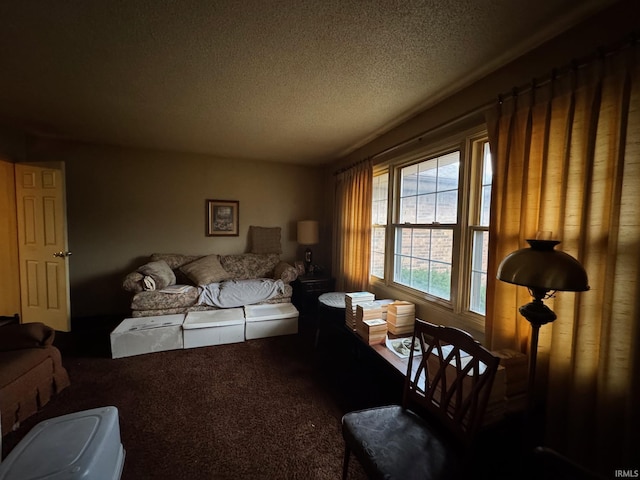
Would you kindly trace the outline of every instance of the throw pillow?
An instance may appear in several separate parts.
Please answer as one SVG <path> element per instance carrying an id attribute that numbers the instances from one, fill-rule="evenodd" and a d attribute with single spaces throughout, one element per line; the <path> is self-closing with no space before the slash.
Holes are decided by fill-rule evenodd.
<path id="1" fill-rule="evenodd" d="M 212 254 L 214 255 L 208 255 L 180 267 L 180 271 L 186 275 L 195 285 L 205 285 L 218 282 L 225 280 L 230 279 L 231 275 L 222 267 L 218 255 Z"/>
<path id="2" fill-rule="evenodd" d="M 280 279 L 286 284 L 293 282 L 298 276 L 296 268 L 281 260 L 276 266 L 274 273 L 274 279 Z"/>
<path id="3" fill-rule="evenodd" d="M 266 227 L 250 226 L 250 230 L 249 235 L 250 235 L 251 253 L 262 254 L 266 254 L 273 253 L 278 254 L 282 253 L 281 244 L 281 227 Z"/>
<path id="4" fill-rule="evenodd" d="M 159 290 L 176 283 L 176 278 L 174 273 L 166 262 L 160 259 L 159 261 L 149 262 L 138 269 L 138 272 L 146 276 L 150 276 L 155 282 L 155 288 Z"/>
<path id="5" fill-rule="evenodd" d="M 141 272 L 136 271 L 128 274 L 125 278 L 123 282 L 123 287 L 126 291 L 138 293 L 144 290 L 142 283 L 144 276 Z"/>

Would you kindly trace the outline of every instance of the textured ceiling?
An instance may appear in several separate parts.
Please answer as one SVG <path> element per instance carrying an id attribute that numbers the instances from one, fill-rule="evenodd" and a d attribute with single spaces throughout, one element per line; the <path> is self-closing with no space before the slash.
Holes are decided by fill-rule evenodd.
<path id="1" fill-rule="evenodd" d="M 1 0 L 0 5 L 0 124 L 12 124 L 42 135 L 107 144 L 209 154 L 225 157 L 316 164 L 334 160 L 363 144 L 431 104 L 469 84 L 606 5 L 611 0 L 485 0 L 367 1 L 351 0 L 245 1 L 165 0 Z"/>

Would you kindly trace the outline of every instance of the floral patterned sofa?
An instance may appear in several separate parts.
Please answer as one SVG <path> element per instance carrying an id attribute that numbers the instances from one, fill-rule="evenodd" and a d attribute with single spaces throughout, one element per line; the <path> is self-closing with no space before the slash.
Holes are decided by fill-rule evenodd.
<path id="1" fill-rule="evenodd" d="M 297 271 L 292 265 L 280 260 L 280 255 L 276 253 L 247 253 L 232 255 L 200 255 L 162 254 L 156 253 L 151 256 L 148 262 L 126 276 L 122 288 L 134 294 L 130 306 L 133 317 L 141 317 L 185 313 L 191 311 L 213 310 L 220 307 L 199 303 L 201 293 L 207 285 L 228 282 L 240 282 L 244 280 L 265 279 L 278 282 L 278 293 L 265 300 L 255 303 L 291 303 L 292 291 L 291 283 L 297 278 Z"/>

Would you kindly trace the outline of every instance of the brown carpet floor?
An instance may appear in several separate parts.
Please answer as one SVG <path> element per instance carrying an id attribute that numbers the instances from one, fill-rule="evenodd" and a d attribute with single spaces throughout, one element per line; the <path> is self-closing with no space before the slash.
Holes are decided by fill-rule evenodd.
<path id="1" fill-rule="evenodd" d="M 340 428 L 341 415 L 358 402 L 349 397 L 358 387 L 354 384 L 346 391 L 332 382 L 326 372 L 319 368 L 312 341 L 300 334 L 249 341 L 242 343 L 157 353 L 112 360 L 107 352 L 87 354 L 92 349 L 84 344 L 82 349 L 61 349 L 71 380 L 71 386 L 57 396 L 36 415 L 24 422 L 20 429 L 5 436 L 3 442 L 3 458 L 35 424 L 48 418 L 102 406 L 112 405 L 118 407 L 122 442 L 127 453 L 122 479 L 340 479 L 344 444 Z M 349 478 L 355 480 L 366 478 L 357 462 L 352 458 Z"/>

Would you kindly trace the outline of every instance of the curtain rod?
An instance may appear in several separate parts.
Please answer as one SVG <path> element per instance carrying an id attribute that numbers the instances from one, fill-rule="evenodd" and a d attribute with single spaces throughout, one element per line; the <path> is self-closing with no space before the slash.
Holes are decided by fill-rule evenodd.
<path id="1" fill-rule="evenodd" d="M 517 96 L 539 87 L 543 86 L 562 75 L 574 70 L 585 67 L 595 60 L 616 54 L 624 48 L 632 46 L 638 42 L 640 35 L 640 30 L 632 32 L 616 44 L 608 48 L 600 47 L 595 52 L 579 60 L 574 59 L 567 65 L 559 69 L 552 69 L 551 73 L 546 75 L 540 79 L 535 78 L 527 84 L 520 87 L 514 87 L 511 92 L 498 95 L 498 102 L 502 103 L 503 99 L 512 96 Z M 385 149 L 371 156 L 364 158 L 344 167 L 334 171 L 334 176 L 354 168 L 366 160 L 374 160 L 395 151 L 421 141 L 426 136 L 446 128 L 471 117 L 482 113 L 496 104 L 496 100 L 488 102 L 452 119 L 446 121 L 432 128 L 406 140 Z"/>
<path id="2" fill-rule="evenodd" d="M 599 47 L 592 53 L 577 59 L 573 59 L 568 63 L 561 67 L 552 69 L 549 73 L 537 78 L 534 77 L 529 83 L 514 87 L 510 92 L 499 94 L 497 98 L 500 104 L 510 97 L 516 97 L 532 91 L 538 88 L 545 86 L 554 81 L 580 69 L 589 66 L 595 62 L 620 53 L 624 49 L 632 47 L 639 42 L 640 34 L 640 30 L 634 30 L 617 42 L 608 46 L 603 46 Z"/>
<path id="3" fill-rule="evenodd" d="M 413 143 L 419 143 L 427 135 L 429 135 L 472 117 L 480 114 L 495 104 L 495 100 L 484 104 L 456 117 L 448 120 L 417 135 L 399 143 L 386 148 L 370 156 L 354 162 L 333 172 L 337 175 L 353 168 L 368 160 L 373 160 L 410 145 Z"/>

